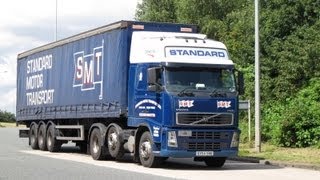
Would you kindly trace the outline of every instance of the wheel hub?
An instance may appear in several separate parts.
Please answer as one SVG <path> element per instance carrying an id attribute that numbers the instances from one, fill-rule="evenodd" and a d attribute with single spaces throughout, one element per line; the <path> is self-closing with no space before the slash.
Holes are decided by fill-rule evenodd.
<path id="1" fill-rule="evenodd" d="M 109 147 L 112 147 L 110 148 L 115 149 L 118 142 L 117 138 L 117 134 L 118 133 L 114 132 L 110 134 L 109 137 L 109 142 L 108 140 Z"/>
<path id="2" fill-rule="evenodd" d="M 36 138 L 35 134 L 32 130 L 31 137 L 30 135 L 31 139 L 30 137 L 32 145 L 34 142 L 35 144 Z"/>
<path id="3" fill-rule="evenodd" d="M 43 138 L 42 133 L 39 133 L 39 144 L 43 144 Z"/>
<path id="4" fill-rule="evenodd" d="M 52 145 L 51 136 L 49 133 L 48 136 L 47 140 L 48 146 L 51 146 Z"/>
<path id="5" fill-rule="evenodd" d="M 97 138 L 96 137 L 93 141 L 93 149 L 92 149 L 94 153 L 97 153 L 99 150 L 99 146 Z"/>
<path id="6" fill-rule="evenodd" d="M 146 141 L 142 143 L 140 148 L 140 152 L 141 156 L 142 157 L 146 159 L 148 159 L 150 157 L 152 149 L 151 144 L 149 141 Z"/>

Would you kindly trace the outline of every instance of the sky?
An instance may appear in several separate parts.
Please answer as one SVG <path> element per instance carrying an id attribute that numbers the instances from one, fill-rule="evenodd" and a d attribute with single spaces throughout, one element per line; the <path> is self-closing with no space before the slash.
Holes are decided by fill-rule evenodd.
<path id="1" fill-rule="evenodd" d="M 134 20 L 135 9 L 139 0 L 10 0 L 1 2 L 0 11 L 0 99 L 0 110 L 15 113 L 16 99 L 16 60 L 18 54 L 36 47 L 55 41 L 55 38 L 60 39 L 85 31 L 118 21 L 123 20 Z M 56 14 L 57 16 L 57 37 L 56 34 Z"/>

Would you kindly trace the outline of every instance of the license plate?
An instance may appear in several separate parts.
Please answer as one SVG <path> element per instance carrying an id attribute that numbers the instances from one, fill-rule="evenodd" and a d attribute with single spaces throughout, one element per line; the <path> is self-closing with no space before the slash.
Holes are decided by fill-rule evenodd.
<path id="1" fill-rule="evenodd" d="M 192 131 L 184 130 L 179 130 L 178 132 L 178 136 L 184 137 L 188 137 L 192 136 Z"/>
<path id="2" fill-rule="evenodd" d="M 213 156 L 214 154 L 214 152 L 212 151 L 196 151 L 196 156 Z"/>

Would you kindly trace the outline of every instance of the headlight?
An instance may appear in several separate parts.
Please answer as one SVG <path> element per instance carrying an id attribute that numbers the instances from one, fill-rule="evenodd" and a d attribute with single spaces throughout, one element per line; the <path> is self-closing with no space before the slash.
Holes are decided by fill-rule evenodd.
<path id="1" fill-rule="evenodd" d="M 176 134 L 176 132 L 174 131 L 168 131 L 168 146 L 171 147 L 178 147 L 177 139 Z"/>
<path id="2" fill-rule="evenodd" d="M 239 133 L 238 132 L 234 132 L 233 135 L 230 147 L 233 148 L 237 148 L 239 145 Z"/>

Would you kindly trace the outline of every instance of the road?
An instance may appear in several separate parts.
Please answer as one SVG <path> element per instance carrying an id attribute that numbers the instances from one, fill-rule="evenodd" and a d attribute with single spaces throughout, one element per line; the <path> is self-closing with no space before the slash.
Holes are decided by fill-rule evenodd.
<path id="1" fill-rule="evenodd" d="M 320 171 L 315 171 L 303 169 L 289 168 L 282 168 L 274 166 L 259 164 L 232 161 L 228 161 L 222 169 L 214 169 L 206 167 L 203 162 L 194 162 L 189 159 L 169 159 L 162 167 L 154 169 L 145 168 L 127 159 L 121 162 L 109 161 L 95 161 L 88 155 L 78 153 L 78 149 L 69 144 L 63 147 L 62 152 L 56 153 L 52 153 L 44 151 L 34 151 L 29 148 L 27 139 L 18 139 L 18 129 L 14 128 L 0 128 L 0 180 L 39 179 L 57 180 L 61 179 L 65 180 L 80 179 L 93 179 L 124 180 L 128 179 L 132 180 L 137 179 L 142 180 L 157 179 L 155 180 L 170 179 L 197 179 L 206 180 L 204 179 L 245 180 L 256 179 L 263 180 L 277 179 L 286 180 L 301 180 L 302 178 L 310 180 L 320 180 Z"/>

